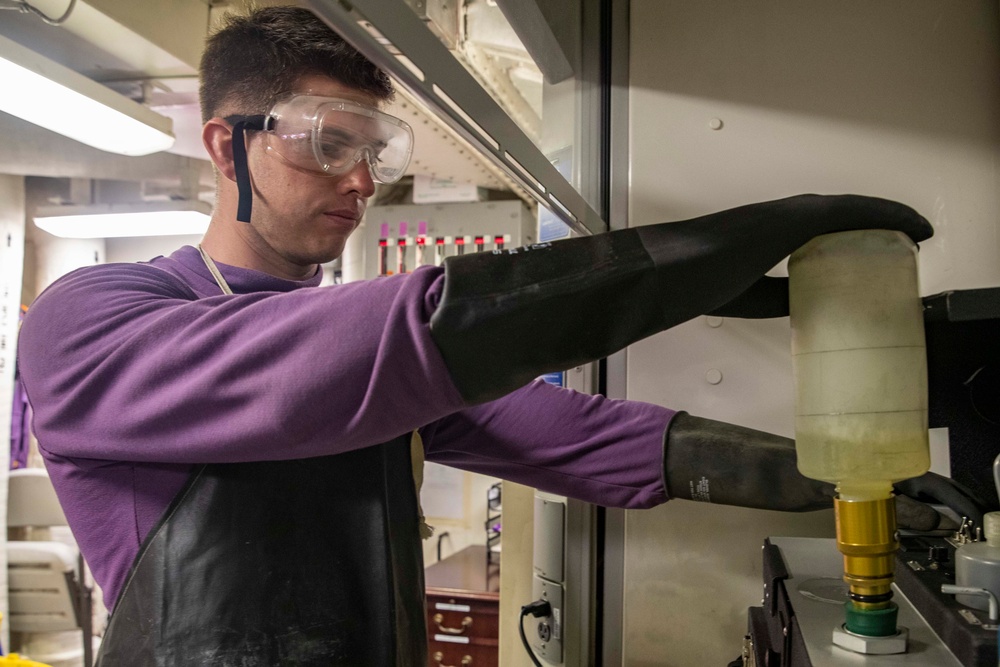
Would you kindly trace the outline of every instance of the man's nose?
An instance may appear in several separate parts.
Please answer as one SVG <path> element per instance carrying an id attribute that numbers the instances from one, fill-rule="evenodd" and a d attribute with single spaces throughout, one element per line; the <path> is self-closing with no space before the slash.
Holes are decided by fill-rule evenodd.
<path id="1" fill-rule="evenodd" d="M 341 186 L 348 191 L 356 192 L 366 198 L 370 197 L 374 194 L 375 186 L 367 156 L 362 155 L 355 163 L 349 171 L 345 173 L 341 181 Z"/>

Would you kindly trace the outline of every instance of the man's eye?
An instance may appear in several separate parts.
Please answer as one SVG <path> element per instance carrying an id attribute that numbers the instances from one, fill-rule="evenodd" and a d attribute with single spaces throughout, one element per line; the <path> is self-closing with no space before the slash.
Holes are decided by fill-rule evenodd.
<path id="1" fill-rule="evenodd" d="M 322 152 L 329 157 L 334 158 L 340 158 L 348 156 L 353 148 L 347 143 L 342 141 L 332 140 L 324 140 L 321 145 Z"/>

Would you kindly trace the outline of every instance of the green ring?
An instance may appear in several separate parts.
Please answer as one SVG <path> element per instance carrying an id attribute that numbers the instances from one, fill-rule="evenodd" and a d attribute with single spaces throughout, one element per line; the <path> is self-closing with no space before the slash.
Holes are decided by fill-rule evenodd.
<path id="1" fill-rule="evenodd" d="M 898 605 L 892 601 L 885 609 L 869 610 L 857 608 L 851 600 L 845 603 L 845 614 L 846 618 L 845 629 L 850 632 L 855 634 L 873 637 L 883 637 L 897 634 L 897 627 Z"/>

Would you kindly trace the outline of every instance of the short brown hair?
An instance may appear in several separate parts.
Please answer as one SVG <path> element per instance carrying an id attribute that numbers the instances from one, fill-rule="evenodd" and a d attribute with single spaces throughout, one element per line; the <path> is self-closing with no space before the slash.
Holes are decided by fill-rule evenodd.
<path id="1" fill-rule="evenodd" d="M 387 75 L 347 43 L 308 9 L 288 5 L 255 9 L 244 15 L 230 15 L 225 18 L 222 27 L 208 38 L 201 62 L 200 100 L 203 122 L 217 116 L 224 107 L 233 107 L 229 113 L 266 114 L 276 101 L 290 92 L 298 79 L 309 74 L 324 75 L 364 92 L 383 102 L 391 100 L 394 93 L 392 83 Z"/>

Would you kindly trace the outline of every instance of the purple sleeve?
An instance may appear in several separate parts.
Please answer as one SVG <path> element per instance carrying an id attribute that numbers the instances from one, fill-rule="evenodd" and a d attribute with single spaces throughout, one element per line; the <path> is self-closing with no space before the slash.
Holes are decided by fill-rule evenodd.
<path id="1" fill-rule="evenodd" d="M 647 508 L 667 501 L 662 475 L 663 435 L 675 412 L 659 406 L 642 402 L 607 399 L 553 386 L 539 380 L 503 398 L 460 411 L 422 429 L 427 460 L 483 474 L 504 478 L 551 492 L 610 507 Z"/>
<path id="2" fill-rule="evenodd" d="M 120 461 L 186 463 L 252 461 L 303 458 L 351 450 L 383 442 L 465 407 L 429 334 L 429 318 L 437 304 L 444 275 L 433 266 L 408 275 L 327 287 L 200 298 L 172 275 L 149 265 L 110 264 L 77 271 L 54 284 L 32 304 L 21 330 L 19 358 L 27 392 L 35 411 L 35 430 L 42 447 L 54 455 Z"/>

